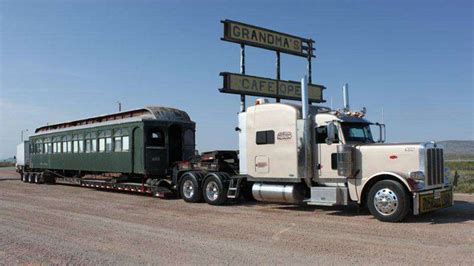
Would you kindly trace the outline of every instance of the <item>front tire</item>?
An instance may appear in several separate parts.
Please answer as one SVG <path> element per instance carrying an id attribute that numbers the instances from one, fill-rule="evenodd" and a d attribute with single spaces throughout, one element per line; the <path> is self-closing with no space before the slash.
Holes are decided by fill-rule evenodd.
<path id="1" fill-rule="evenodd" d="M 227 180 L 224 180 L 225 178 L 223 174 L 213 173 L 206 177 L 203 187 L 203 193 L 204 199 L 208 204 L 213 205 L 222 205 L 226 202 L 227 198 L 228 188 L 229 185 Z"/>
<path id="2" fill-rule="evenodd" d="M 371 214 L 380 221 L 387 222 L 398 222 L 404 219 L 410 210 L 410 198 L 403 185 L 398 182 L 391 180 L 383 180 L 376 183 L 369 191 L 367 201 L 368 208 Z"/>
<path id="3" fill-rule="evenodd" d="M 196 176 L 190 173 L 186 173 L 182 178 L 180 184 L 180 193 L 184 201 L 191 203 L 194 203 L 202 201 L 202 192 L 199 185 L 199 181 Z"/>

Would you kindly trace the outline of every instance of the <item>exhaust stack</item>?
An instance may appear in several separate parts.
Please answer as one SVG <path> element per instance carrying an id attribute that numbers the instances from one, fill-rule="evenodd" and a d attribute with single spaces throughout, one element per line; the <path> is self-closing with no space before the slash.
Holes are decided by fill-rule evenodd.
<path id="1" fill-rule="evenodd" d="M 301 79 L 302 113 L 302 118 L 304 121 L 303 137 L 304 157 L 304 179 L 308 187 L 311 187 L 311 180 L 313 176 L 313 168 L 312 163 L 313 165 L 312 154 L 312 119 L 309 110 L 308 85 L 308 80 L 306 75 Z"/>
<path id="2" fill-rule="evenodd" d="M 343 97 L 344 107 L 343 105 L 344 111 L 350 111 L 349 100 L 349 86 L 347 82 L 343 87 Z"/>

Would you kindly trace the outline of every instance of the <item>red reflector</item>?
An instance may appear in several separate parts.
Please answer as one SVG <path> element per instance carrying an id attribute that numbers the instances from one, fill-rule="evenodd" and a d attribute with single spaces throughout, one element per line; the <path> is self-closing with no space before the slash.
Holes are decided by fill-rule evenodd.
<path id="1" fill-rule="evenodd" d="M 391 159 L 395 159 L 399 158 L 395 155 L 392 155 L 388 157 Z"/>

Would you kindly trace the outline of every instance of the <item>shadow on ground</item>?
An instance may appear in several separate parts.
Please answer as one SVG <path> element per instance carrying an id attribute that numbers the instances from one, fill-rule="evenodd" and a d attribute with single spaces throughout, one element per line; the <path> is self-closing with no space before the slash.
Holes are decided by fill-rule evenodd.
<path id="1" fill-rule="evenodd" d="M 454 206 L 432 212 L 419 215 L 418 216 L 410 215 L 405 218 L 404 223 L 446 224 L 451 223 L 461 223 L 469 221 L 474 221 L 474 203 L 455 199 Z M 315 212 L 319 210 L 323 211 L 324 214 L 329 215 L 350 217 L 361 216 L 370 216 L 371 219 L 374 219 L 366 208 L 361 208 L 356 204 L 352 204 L 348 206 L 309 206 L 287 205 L 278 205 L 267 203 L 262 203 L 254 201 L 245 202 L 245 201 L 239 202 L 236 204 L 242 206 L 264 205 L 268 205 L 271 209 L 280 210 L 311 212 Z"/>

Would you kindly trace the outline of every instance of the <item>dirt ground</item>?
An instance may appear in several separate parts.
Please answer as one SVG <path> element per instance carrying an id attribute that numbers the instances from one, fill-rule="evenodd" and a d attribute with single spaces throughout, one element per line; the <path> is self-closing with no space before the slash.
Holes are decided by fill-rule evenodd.
<path id="1" fill-rule="evenodd" d="M 206 264 L 376 264 L 472 264 L 474 260 L 474 195 L 456 194 L 454 207 L 417 217 L 410 217 L 406 222 L 397 224 L 381 223 L 365 212 L 359 212 L 356 206 L 342 208 L 302 207 L 275 204 L 247 203 L 217 207 L 204 204 L 188 204 L 180 200 L 167 200 L 123 193 L 109 192 L 66 185 L 41 185 L 22 183 L 12 170 L 2 170 L 0 174 L 0 264 L 51 264 Z"/>

